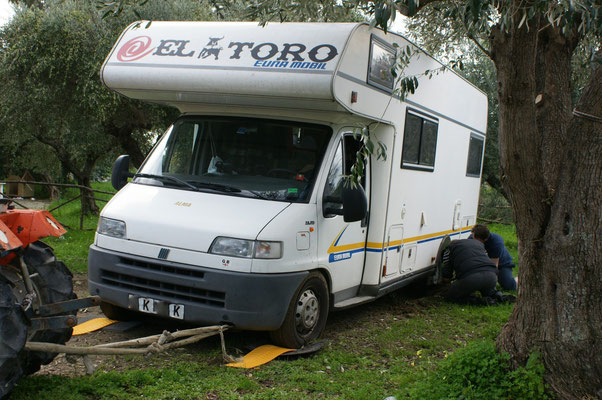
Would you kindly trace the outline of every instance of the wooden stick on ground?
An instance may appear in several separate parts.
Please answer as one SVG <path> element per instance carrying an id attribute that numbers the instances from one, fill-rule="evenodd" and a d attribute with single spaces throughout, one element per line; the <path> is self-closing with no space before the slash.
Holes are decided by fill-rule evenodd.
<path id="1" fill-rule="evenodd" d="M 156 353 L 188 345 L 222 332 L 229 328 L 226 326 L 212 326 L 178 331 L 172 333 L 165 331 L 161 334 L 122 342 L 110 343 L 101 345 L 85 347 L 81 347 L 62 345 L 53 343 L 29 342 L 25 343 L 25 350 L 32 351 L 85 355 L 114 355 L 143 354 Z M 169 340 L 183 338 L 183 339 L 167 343 Z"/>
<path id="2" fill-rule="evenodd" d="M 131 347 L 129 346 L 136 347 L 145 346 L 155 342 L 167 333 L 169 337 L 167 341 L 184 337 L 196 335 L 203 333 L 213 332 L 213 334 L 217 333 L 221 327 L 224 331 L 228 329 L 229 326 L 223 325 L 221 326 L 213 326 L 189 329 L 176 331 L 172 333 L 165 331 L 161 334 L 154 335 L 125 341 L 109 343 L 92 346 L 94 348 L 105 348 L 109 347 L 112 348 Z"/>

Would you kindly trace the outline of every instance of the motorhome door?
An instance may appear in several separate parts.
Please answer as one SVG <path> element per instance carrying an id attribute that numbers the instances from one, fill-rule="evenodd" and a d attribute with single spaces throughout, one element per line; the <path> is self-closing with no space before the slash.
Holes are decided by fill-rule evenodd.
<path id="1" fill-rule="evenodd" d="M 319 243 L 318 249 L 322 263 L 327 264 L 332 278 L 332 290 L 335 295 L 335 301 L 342 300 L 355 296 L 361 282 L 365 258 L 366 232 L 366 221 L 345 222 L 342 215 L 338 215 L 333 211 L 342 209 L 342 190 L 345 183 L 344 175 L 350 174 L 351 168 L 354 164 L 361 142 L 353 136 L 352 132 L 345 132 L 337 144 L 334 156 L 330 161 L 327 178 L 322 190 L 321 200 L 318 211 Z M 369 184 L 365 177 L 370 175 L 365 172 L 362 184 L 369 200 Z"/>

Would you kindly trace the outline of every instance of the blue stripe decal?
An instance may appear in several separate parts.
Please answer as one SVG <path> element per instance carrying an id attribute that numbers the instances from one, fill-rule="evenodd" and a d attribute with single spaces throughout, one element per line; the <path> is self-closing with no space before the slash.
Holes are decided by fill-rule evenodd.
<path id="1" fill-rule="evenodd" d="M 336 241 L 334 245 L 336 247 L 338 244 L 344 233 L 349 226 L 349 223 L 343 230 L 340 234 Z"/>
<path id="2" fill-rule="evenodd" d="M 389 250 L 393 251 L 399 249 L 404 246 L 397 245 L 392 247 L 379 249 L 377 248 L 364 248 L 366 247 L 335 253 L 331 253 L 329 256 L 329 261 L 330 263 L 347 260 L 352 258 L 353 254 L 363 252 L 370 252 L 381 253 L 384 251 Z M 444 238 L 446 235 L 442 235 L 440 236 L 431 238 L 417 241 L 418 244 L 429 242 Z M 447 235 L 451 237 L 470 232 L 470 228 L 469 230 L 460 231 Z"/>
<path id="3" fill-rule="evenodd" d="M 439 239 L 443 238 L 445 236 L 438 236 L 440 237 L 436 237 L 422 240 L 417 242 L 418 244 L 428 242 Z M 459 235 L 463 233 L 467 233 L 470 231 L 466 230 L 468 231 L 457 232 L 452 234 L 447 235 L 450 236 L 454 236 Z"/>

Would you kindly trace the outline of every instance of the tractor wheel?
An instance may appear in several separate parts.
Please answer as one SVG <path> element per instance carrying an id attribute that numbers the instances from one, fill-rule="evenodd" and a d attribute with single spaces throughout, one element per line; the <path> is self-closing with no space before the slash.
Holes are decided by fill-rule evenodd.
<path id="1" fill-rule="evenodd" d="M 23 374 L 19 355 L 26 341 L 27 333 L 27 319 L 10 286 L 0 277 L 0 400 L 9 393 L 16 382 Z"/>
<path id="2" fill-rule="evenodd" d="M 278 330 L 270 332 L 270 336 L 273 342 L 284 347 L 296 349 L 318 338 L 321 334 L 325 327 L 329 309 L 329 294 L 327 282 L 321 273 L 312 271 L 300 286 L 292 299 L 283 323 Z"/>
<path id="3" fill-rule="evenodd" d="M 38 241 L 29 245 L 23 252 L 24 259 L 30 273 L 37 296 L 38 304 L 48 304 L 60 302 L 77 298 L 73 291 L 72 274 L 63 262 L 57 260 L 51 247 L 42 242 Z M 28 341 L 64 344 L 71 338 L 73 328 L 62 328 L 58 329 L 29 332 Z M 57 353 L 23 351 L 22 356 L 22 367 L 25 374 L 32 374 L 38 371 L 41 365 L 48 364 L 56 357 Z M 76 315 L 76 311 L 60 315 Z"/>

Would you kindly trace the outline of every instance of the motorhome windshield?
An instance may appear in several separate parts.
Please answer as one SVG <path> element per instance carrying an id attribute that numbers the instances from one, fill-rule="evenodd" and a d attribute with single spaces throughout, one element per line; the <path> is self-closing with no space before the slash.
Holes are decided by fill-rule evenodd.
<path id="1" fill-rule="evenodd" d="M 158 185 L 187 190 L 194 190 L 225 193 L 229 195 L 255 197 L 270 200 L 294 202 L 304 202 L 308 200 L 328 142 L 333 130 L 328 126 L 262 119 L 222 117 L 185 117 L 178 120 L 161 140 L 140 170 L 133 182 L 143 184 Z"/>

